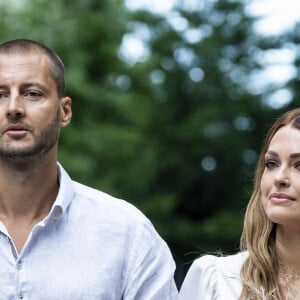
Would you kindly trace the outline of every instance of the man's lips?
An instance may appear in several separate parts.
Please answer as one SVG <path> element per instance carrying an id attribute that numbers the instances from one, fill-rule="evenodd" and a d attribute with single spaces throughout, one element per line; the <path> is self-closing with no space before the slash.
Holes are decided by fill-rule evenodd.
<path id="1" fill-rule="evenodd" d="M 272 193 L 270 196 L 270 200 L 273 202 L 278 203 L 282 203 L 286 202 L 295 201 L 295 198 L 292 197 L 286 194 L 282 193 Z"/>
<path id="2" fill-rule="evenodd" d="M 7 127 L 5 130 L 5 132 L 10 131 L 27 131 L 27 130 L 24 126 L 18 125 L 14 125 Z"/>
<path id="3" fill-rule="evenodd" d="M 12 137 L 17 138 L 21 138 L 26 135 L 27 132 L 30 131 L 27 126 L 25 126 L 21 124 L 12 124 L 14 125 L 10 125 L 6 126 L 2 132 L 2 134 L 6 134 Z"/>

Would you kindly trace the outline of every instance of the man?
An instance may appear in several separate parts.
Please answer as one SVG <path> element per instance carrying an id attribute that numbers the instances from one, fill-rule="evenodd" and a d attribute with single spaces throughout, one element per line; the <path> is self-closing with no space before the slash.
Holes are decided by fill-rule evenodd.
<path id="1" fill-rule="evenodd" d="M 69 124 L 72 116 L 71 98 L 64 96 L 64 67 L 62 61 L 52 50 L 34 41 L 19 39 L 0 44 L 0 287 L 0 299 L 28 299 L 32 300 L 51 299 L 72 300 L 76 299 L 127 300 L 165 300 L 178 299 L 177 292 L 173 279 L 175 266 L 167 245 L 158 235 L 146 217 L 130 204 L 73 181 L 57 161 L 57 154 L 59 130 Z"/>

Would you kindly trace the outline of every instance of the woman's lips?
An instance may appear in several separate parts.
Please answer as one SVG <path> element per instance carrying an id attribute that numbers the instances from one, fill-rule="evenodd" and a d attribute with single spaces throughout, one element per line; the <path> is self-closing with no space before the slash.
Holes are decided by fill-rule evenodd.
<path id="1" fill-rule="evenodd" d="M 280 204 L 285 203 L 289 203 L 296 200 L 292 197 L 286 194 L 282 193 L 273 193 L 270 195 L 270 199 L 273 203 Z"/>

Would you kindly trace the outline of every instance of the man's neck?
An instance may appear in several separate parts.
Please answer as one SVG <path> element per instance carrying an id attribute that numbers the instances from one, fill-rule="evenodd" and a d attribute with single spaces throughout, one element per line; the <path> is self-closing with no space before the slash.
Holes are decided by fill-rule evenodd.
<path id="1" fill-rule="evenodd" d="M 48 213 L 58 193 L 57 168 L 56 161 L 54 162 L 41 161 L 30 166 L 20 165 L 18 167 L 12 168 L 0 161 L 0 220 L 5 219 L 13 220 L 24 219 L 30 220 L 38 219 Z"/>
<path id="2" fill-rule="evenodd" d="M 58 174 L 56 159 L 40 161 L 27 166 L 25 164 L 16 166 L 13 168 L 0 160 L 0 220 L 5 226 L 16 247 L 19 254 L 22 250 L 34 225 L 43 219 L 49 212 L 56 198 L 58 192 L 59 186 L 57 178 Z"/>

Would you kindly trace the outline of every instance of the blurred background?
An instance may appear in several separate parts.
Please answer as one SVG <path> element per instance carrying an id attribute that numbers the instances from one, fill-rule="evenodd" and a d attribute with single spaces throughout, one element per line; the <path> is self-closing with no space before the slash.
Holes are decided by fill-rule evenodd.
<path id="1" fill-rule="evenodd" d="M 177 264 L 176 281 L 179 288 L 190 263 L 201 254 L 209 252 L 235 253 L 238 249 L 244 211 L 251 192 L 254 166 L 265 132 L 276 117 L 299 104 L 300 12 L 297 1 L 257 0 L 143 0 L 20 0 L 8 1 L 0 0 L 0 42 L 16 38 L 30 38 L 44 43 L 55 50 L 64 60 L 66 67 L 67 94 L 73 98 L 73 123 L 61 132 L 59 159 L 74 179 L 133 203 L 149 218 L 170 247 Z"/>

